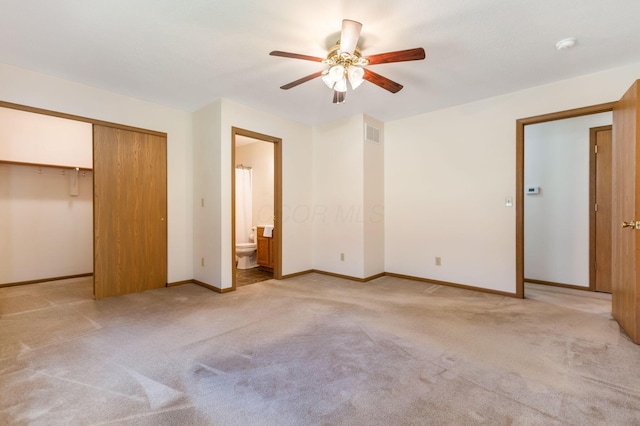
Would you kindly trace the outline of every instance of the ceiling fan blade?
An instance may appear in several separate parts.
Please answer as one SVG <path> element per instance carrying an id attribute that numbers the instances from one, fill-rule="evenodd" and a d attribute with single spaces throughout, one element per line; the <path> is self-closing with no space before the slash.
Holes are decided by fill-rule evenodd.
<path id="1" fill-rule="evenodd" d="M 334 90 L 333 99 L 333 103 L 336 104 L 341 104 L 345 102 L 346 100 L 346 92 L 341 92 Z"/>
<path id="2" fill-rule="evenodd" d="M 362 27 L 362 24 L 356 21 L 345 19 L 342 22 L 342 26 L 339 52 L 342 53 L 346 52 L 352 55 L 354 54 Z"/>
<path id="3" fill-rule="evenodd" d="M 292 82 L 287 84 L 280 87 L 281 89 L 286 90 L 290 89 L 299 85 L 306 82 L 321 76 L 323 72 L 324 71 L 318 71 L 318 72 L 308 75 Z"/>
<path id="4" fill-rule="evenodd" d="M 423 48 L 415 48 L 406 50 L 390 52 L 368 56 L 369 65 L 398 62 L 420 60 L 427 58 L 425 52 Z"/>
<path id="5" fill-rule="evenodd" d="M 325 59 L 318 57 L 312 56 L 299 54 L 280 51 L 274 51 L 270 52 L 271 57 L 272 56 L 276 56 L 290 58 L 306 60 L 318 62 L 321 62 Z"/>
<path id="6" fill-rule="evenodd" d="M 376 85 L 393 93 L 396 93 L 404 87 L 402 85 L 369 70 L 365 68 L 363 78 L 368 81 Z"/>

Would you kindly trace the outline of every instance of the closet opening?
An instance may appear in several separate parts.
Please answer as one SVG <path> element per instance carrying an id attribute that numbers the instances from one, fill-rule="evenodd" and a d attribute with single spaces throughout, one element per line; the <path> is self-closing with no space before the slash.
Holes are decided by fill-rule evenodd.
<path id="1" fill-rule="evenodd" d="M 166 134 L 27 106 L 0 101 L 0 233 L 4 238 L 0 239 L 0 287 L 14 287 L 18 285 L 77 279 L 85 284 L 91 276 L 92 292 L 95 299 L 167 286 L 166 155 Z"/>

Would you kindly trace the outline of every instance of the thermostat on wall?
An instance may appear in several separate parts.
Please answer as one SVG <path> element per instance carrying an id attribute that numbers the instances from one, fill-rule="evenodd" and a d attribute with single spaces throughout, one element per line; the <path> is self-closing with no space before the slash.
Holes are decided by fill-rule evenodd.
<path id="1" fill-rule="evenodd" d="M 530 187 L 526 187 L 526 194 L 538 194 L 540 188 L 537 186 L 528 186 Z"/>

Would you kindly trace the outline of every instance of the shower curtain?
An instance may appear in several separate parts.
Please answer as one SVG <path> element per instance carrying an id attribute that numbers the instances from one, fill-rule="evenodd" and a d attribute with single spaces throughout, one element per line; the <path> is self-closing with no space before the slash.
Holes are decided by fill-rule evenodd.
<path id="1" fill-rule="evenodd" d="M 249 237 L 251 232 L 252 222 L 252 186 L 251 177 L 252 179 L 251 169 L 241 168 L 236 168 L 235 174 L 236 178 L 235 187 L 236 192 L 235 196 L 236 212 L 235 210 L 236 224 L 236 243 L 245 243 L 249 242 Z"/>

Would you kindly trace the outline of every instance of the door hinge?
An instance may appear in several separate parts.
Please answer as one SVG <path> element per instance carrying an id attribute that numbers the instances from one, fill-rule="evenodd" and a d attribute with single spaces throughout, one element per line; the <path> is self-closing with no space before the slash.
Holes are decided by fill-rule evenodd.
<path id="1" fill-rule="evenodd" d="M 594 205 L 594 211 L 597 212 L 598 212 L 598 205 L 596 202 Z"/>
<path id="2" fill-rule="evenodd" d="M 598 152 L 598 145 L 595 145 L 594 148 L 594 153 L 597 154 Z"/>

